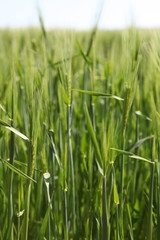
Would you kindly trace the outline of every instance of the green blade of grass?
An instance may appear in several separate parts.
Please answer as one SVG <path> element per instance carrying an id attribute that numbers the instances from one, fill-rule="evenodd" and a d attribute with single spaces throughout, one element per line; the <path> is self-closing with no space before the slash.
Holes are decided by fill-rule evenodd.
<path id="1" fill-rule="evenodd" d="M 2 104 L 0 104 L 0 108 L 3 112 L 7 113 L 7 116 L 8 114 L 4 107 L 3 108 Z"/>
<path id="2" fill-rule="evenodd" d="M 51 59 L 48 60 L 48 62 L 49 66 L 53 68 L 54 68 L 60 65 L 61 64 L 62 64 L 67 61 L 70 61 L 72 57 L 72 60 L 80 56 L 82 54 L 76 54 L 71 57 L 68 57 L 58 61 L 54 62 L 53 63 Z"/>
<path id="3" fill-rule="evenodd" d="M 58 74 L 61 85 L 65 84 L 63 82 L 63 80 L 61 70 L 59 64 L 58 66 Z"/>
<path id="4" fill-rule="evenodd" d="M 99 171 L 102 176 L 104 175 L 104 172 L 101 166 L 97 160 L 96 158 L 96 160 L 97 166 Z"/>
<path id="5" fill-rule="evenodd" d="M 4 121 L 0 119 L 0 125 L 6 127 L 6 126 L 10 127 L 10 125 L 5 122 Z"/>
<path id="6" fill-rule="evenodd" d="M 77 38 L 77 44 L 81 54 L 86 63 L 90 65 L 91 63 L 90 59 L 88 58 L 87 53 L 86 55 L 79 41 L 78 40 Z"/>
<path id="7" fill-rule="evenodd" d="M 97 15 L 95 19 L 95 23 L 93 28 L 91 34 L 88 46 L 87 52 L 87 56 L 89 56 L 90 53 L 93 45 L 96 34 L 98 29 L 98 25 L 102 12 L 104 4 L 105 1 L 103 0 L 102 1 L 98 1 L 98 3 L 96 15 Z"/>
<path id="8" fill-rule="evenodd" d="M 114 201 L 117 206 L 119 203 L 119 198 L 116 184 L 115 179 L 114 182 Z"/>
<path id="9" fill-rule="evenodd" d="M 47 37 L 47 33 L 45 28 L 43 19 L 42 15 L 40 11 L 40 9 L 38 9 L 39 17 L 40 24 L 43 36 L 46 41 Z"/>
<path id="10" fill-rule="evenodd" d="M 115 148 L 110 148 L 110 149 L 115 151 L 121 154 L 128 155 L 133 155 L 133 153 L 128 151 L 123 150 Z"/>
<path id="11" fill-rule="evenodd" d="M 60 168 L 61 166 L 60 160 L 56 149 L 56 148 L 53 137 L 54 133 L 54 132 L 51 128 L 49 131 L 49 135 L 52 147 L 53 151 L 55 155 L 55 157 L 59 166 Z"/>
<path id="12" fill-rule="evenodd" d="M 2 120 L 0 118 L 0 125 L 4 127 L 14 133 L 18 136 L 22 138 L 24 140 L 29 141 L 29 138 L 27 137 L 16 129 L 11 126 Z"/>
<path id="13" fill-rule="evenodd" d="M 17 160 L 14 160 L 14 164 L 15 164 L 21 167 L 27 168 L 29 166 L 25 163 L 21 162 Z M 34 171 L 38 171 L 38 172 L 42 173 L 43 171 L 36 168 L 34 168 Z"/>
<path id="14" fill-rule="evenodd" d="M 5 127 L 5 128 L 11 131 L 16 134 L 16 135 L 20 137 L 24 140 L 29 141 L 29 138 L 27 137 L 23 134 L 19 132 L 19 131 L 12 127 L 6 126 Z"/>
<path id="15" fill-rule="evenodd" d="M 108 217 L 107 202 L 107 190 L 106 181 L 106 177 L 104 174 L 103 178 L 102 189 L 102 239 L 104 240 L 108 240 L 109 230 L 109 222 Z"/>
<path id="16" fill-rule="evenodd" d="M 93 44 L 94 39 L 96 35 L 97 29 L 98 25 L 97 27 L 98 23 L 96 23 L 96 24 L 92 31 L 89 43 L 87 52 L 86 56 L 88 57 L 91 51 Z"/>
<path id="17" fill-rule="evenodd" d="M 125 135 L 127 123 L 129 115 L 130 110 L 132 103 L 133 100 L 132 95 L 132 90 L 130 86 L 126 86 L 124 100 L 123 118 L 122 125 L 122 135 L 124 143 L 125 141 Z"/>
<path id="18" fill-rule="evenodd" d="M 158 188 L 157 186 L 158 192 L 158 209 L 157 216 L 158 214 L 157 221 L 157 231 L 158 229 L 157 234 L 157 240 L 159 239 L 160 233 L 160 186 L 159 188 L 160 184 L 160 164 L 158 161 L 158 170 L 157 168 L 158 174 L 158 183 L 157 181 Z"/>
<path id="19" fill-rule="evenodd" d="M 72 91 L 74 91 L 84 94 L 90 95 L 91 96 L 102 97 L 115 99 L 121 101 L 125 100 L 124 99 L 114 95 L 101 92 L 92 91 L 86 90 L 76 89 L 72 89 Z"/>
<path id="20" fill-rule="evenodd" d="M 109 148 L 112 150 L 116 151 L 121 154 L 127 155 L 131 158 L 135 159 L 136 160 L 141 160 L 145 162 L 147 162 L 153 164 L 153 162 L 147 159 L 140 156 L 138 156 L 134 154 L 131 152 L 126 151 L 114 148 Z"/>
<path id="21" fill-rule="evenodd" d="M 138 110 L 139 111 L 134 112 L 137 113 L 135 114 L 142 117 L 149 121 L 152 121 L 152 119 L 143 114 L 142 113 L 142 112 Z"/>
<path id="22" fill-rule="evenodd" d="M 30 180 L 36 183 L 36 181 L 27 175 L 17 168 L 15 167 L 11 164 L 5 160 L 0 159 L 1 162 L 2 160 L 2 164 L 3 163 L 10 169 L 14 172 L 18 174 L 20 176 Z"/>
<path id="23" fill-rule="evenodd" d="M 46 227 L 47 229 L 48 218 L 50 213 L 52 200 L 53 198 L 53 193 L 48 207 L 46 213 L 42 222 L 38 238 L 36 239 L 41 240 L 43 240 L 45 235 Z"/>
<path id="24" fill-rule="evenodd" d="M 87 121 L 87 125 L 90 136 L 94 146 L 97 157 L 99 159 L 98 168 L 101 174 L 102 174 L 103 171 L 101 166 L 102 162 L 102 157 L 101 155 L 99 146 L 94 132 L 91 120 L 89 114 L 88 109 L 86 103 L 85 104 L 85 112 Z"/>
<path id="25" fill-rule="evenodd" d="M 153 162 L 145 158 L 135 155 L 132 155 L 128 157 L 132 158 L 136 160 L 140 160 L 148 163 L 153 164 Z"/>
<path id="26" fill-rule="evenodd" d="M 128 223 L 129 227 L 131 240 L 134 240 L 133 233 L 133 228 L 132 221 L 131 214 L 129 206 L 129 204 L 127 204 L 127 209 L 129 224 Z"/>
<path id="27" fill-rule="evenodd" d="M 152 136 L 149 136 L 139 140 L 127 149 L 129 150 L 127 151 L 131 151 L 134 150 L 139 147 L 146 141 L 151 139 L 155 136 L 154 135 L 150 135 Z"/>
<path id="28" fill-rule="evenodd" d="M 151 173 L 150 178 L 149 197 L 148 210 L 148 217 L 147 234 L 147 240 L 152 240 L 153 238 L 153 206 L 154 202 L 153 204 L 154 190 L 154 178 L 155 166 L 155 162 L 153 158 L 155 157 L 155 139 L 154 137 L 152 144 L 152 148 L 151 159 L 153 164 L 151 166 L 151 170 L 150 168 Z"/>

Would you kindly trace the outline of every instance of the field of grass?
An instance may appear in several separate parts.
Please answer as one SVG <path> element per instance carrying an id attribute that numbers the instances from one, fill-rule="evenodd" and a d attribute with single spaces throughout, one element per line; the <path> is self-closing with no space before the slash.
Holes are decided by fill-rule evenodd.
<path id="1" fill-rule="evenodd" d="M 28 29 L 24 30 L 0 30 L 0 197 L 0 239 L 24 239 L 54 239 L 97 240 L 120 239 L 143 240 L 160 239 L 160 43 L 160 34 L 158 30 L 137 30 L 133 28 L 118 32 L 99 31 L 81 32 L 57 30 L 46 32 L 42 22 L 41 30 Z"/>

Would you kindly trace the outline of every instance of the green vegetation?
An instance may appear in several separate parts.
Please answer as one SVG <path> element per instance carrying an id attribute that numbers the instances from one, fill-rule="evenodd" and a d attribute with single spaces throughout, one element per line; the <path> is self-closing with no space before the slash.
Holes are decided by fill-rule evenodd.
<path id="1" fill-rule="evenodd" d="M 90 32 L 60 31 L 46 31 L 41 18 L 41 30 L 32 29 L 20 30 L 0 30 L 0 180 L 0 239 L 84 239 L 96 240 L 121 239 L 160 239 L 160 44 L 160 34 L 158 30 L 137 30 L 133 28 L 118 32 L 99 31 L 95 28 Z"/>

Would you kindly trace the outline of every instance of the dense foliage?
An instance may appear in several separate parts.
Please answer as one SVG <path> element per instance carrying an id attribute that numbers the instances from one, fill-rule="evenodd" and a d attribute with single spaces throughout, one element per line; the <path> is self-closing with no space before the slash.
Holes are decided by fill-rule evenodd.
<path id="1" fill-rule="evenodd" d="M 0 30 L 0 177 L 0 239 L 45 239 L 80 239 L 160 239 L 160 152 L 159 148 L 160 94 L 160 59 L 159 30 L 151 31 L 137 30 L 133 28 L 118 32 L 96 31 L 87 32 L 63 31 L 51 31 L 47 32 L 42 24 L 41 30 L 31 29 L 18 31 Z"/>

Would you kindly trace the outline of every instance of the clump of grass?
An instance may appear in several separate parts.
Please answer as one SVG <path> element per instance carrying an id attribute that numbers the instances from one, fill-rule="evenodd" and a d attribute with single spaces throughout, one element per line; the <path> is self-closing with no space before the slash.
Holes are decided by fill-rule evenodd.
<path id="1" fill-rule="evenodd" d="M 159 55 L 158 34 L 155 30 L 156 37 L 152 37 L 149 31 L 140 31 L 133 28 L 125 31 L 113 32 L 98 31 L 97 22 L 92 32 L 58 31 L 47 31 L 41 15 L 40 14 L 41 30 L 34 30 L 14 31 L 6 30 L 0 31 L 0 82 L 1 86 L 0 99 L 0 208 L 1 215 L 0 222 L 0 239 L 43 239 L 46 235 L 46 239 L 154 239 L 159 237 L 160 215 L 159 139 L 159 95 L 160 91 L 158 59 Z M 153 140 L 153 148 L 149 145 Z"/>

